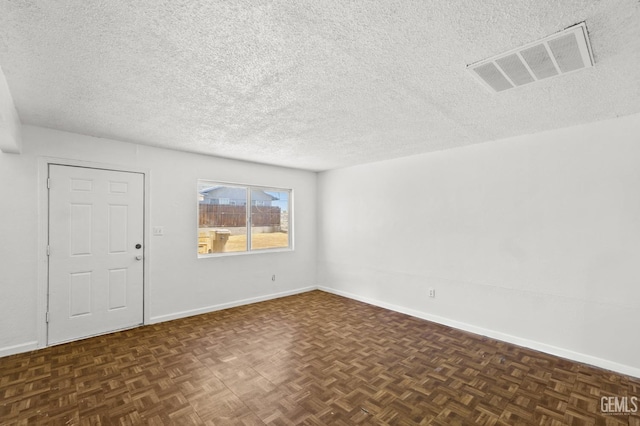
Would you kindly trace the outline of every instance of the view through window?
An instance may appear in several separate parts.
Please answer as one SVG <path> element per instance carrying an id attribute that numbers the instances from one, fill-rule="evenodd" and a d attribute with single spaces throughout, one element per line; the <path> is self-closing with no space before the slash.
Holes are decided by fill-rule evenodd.
<path id="1" fill-rule="evenodd" d="M 253 251 L 291 248 L 291 190 L 287 189 L 241 185 L 202 180 L 198 180 L 198 256 L 205 256 L 211 254 L 236 253 Z"/>

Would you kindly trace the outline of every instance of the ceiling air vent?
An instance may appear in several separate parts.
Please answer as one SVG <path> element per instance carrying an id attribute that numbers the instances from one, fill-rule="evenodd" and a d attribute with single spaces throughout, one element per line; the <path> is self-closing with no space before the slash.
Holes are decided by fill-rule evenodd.
<path id="1" fill-rule="evenodd" d="M 584 22 L 568 28 L 560 32 L 521 47 L 467 66 L 467 70 L 492 92 L 499 92 L 547 78 L 569 73 L 581 69 L 593 66 L 593 59 L 585 23 Z"/>

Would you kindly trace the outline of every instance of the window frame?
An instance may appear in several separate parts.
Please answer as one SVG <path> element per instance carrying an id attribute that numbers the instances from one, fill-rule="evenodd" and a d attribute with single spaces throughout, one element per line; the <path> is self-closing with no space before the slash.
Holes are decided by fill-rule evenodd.
<path id="1" fill-rule="evenodd" d="M 198 259 L 203 258 L 220 257 L 255 254 L 262 253 L 287 252 L 294 251 L 294 192 L 293 188 L 285 188 L 270 186 L 247 184 L 217 180 L 202 178 L 198 178 L 196 184 L 196 253 Z M 244 251 L 206 253 L 198 253 L 198 242 L 200 214 L 200 188 L 204 184 L 210 187 L 221 186 L 227 186 L 237 188 L 243 188 L 246 192 L 246 215 L 245 222 L 247 243 Z M 252 204 L 252 199 L 251 194 L 253 190 L 268 192 L 288 192 L 287 227 L 288 247 L 260 248 L 252 248 L 252 220 L 251 216 Z"/>

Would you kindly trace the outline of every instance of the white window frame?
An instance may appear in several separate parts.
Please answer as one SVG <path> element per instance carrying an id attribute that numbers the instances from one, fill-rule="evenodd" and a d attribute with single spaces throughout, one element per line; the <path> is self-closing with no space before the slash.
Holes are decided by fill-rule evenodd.
<path id="1" fill-rule="evenodd" d="M 284 252 L 294 251 L 294 192 L 292 188 L 284 188 L 269 186 L 253 185 L 221 181 L 201 178 L 197 180 L 197 188 L 203 185 L 210 186 L 227 186 L 246 189 L 246 229 L 247 247 L 246 251 L 214 253 L 198 253 L 197 246 L 197 236 L 199 233 L 200 197 L 199 190 L 197 189 L 196 194 L 196 253 L 198 258 L 203 258 L 220 257 L 263 253 Z M 251 217 L 251 191 L 256 190 L 267 192 L 287 192 L 289 196 L 287 213 L 288 215 L 288 226 L 287 230 L 288 240 L 288 247 L 265 248 L 253 249 L 251 246 L 251 230 L 252 226 Z"/>

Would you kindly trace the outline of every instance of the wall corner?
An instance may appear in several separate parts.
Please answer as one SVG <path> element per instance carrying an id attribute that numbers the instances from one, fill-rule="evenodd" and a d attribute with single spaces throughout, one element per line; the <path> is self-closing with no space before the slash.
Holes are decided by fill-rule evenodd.
<path id="1" fill-rule="evenodd" d="M 21 122 L 13 101 L 7 81 L 1 67 L 0 69 L 0 151 L 4 153 L 20 154 L 22 150 L 22 145 Z"/>

